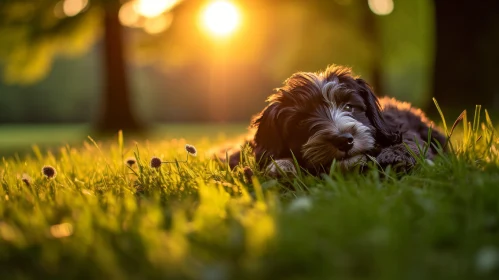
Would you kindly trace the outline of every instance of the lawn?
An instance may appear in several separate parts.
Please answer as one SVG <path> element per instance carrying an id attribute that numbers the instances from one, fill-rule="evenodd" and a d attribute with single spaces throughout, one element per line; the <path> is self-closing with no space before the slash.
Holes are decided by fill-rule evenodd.
<path id="1" fill-rule="evenodd" d="M 32 151 L 34 143 L 41 149 L 57 151 L 54 147 L 66 145 L 78 146 L 85 140 L 89 134 L 93 134 L 90 126 L 85 124 L 55 125 L 46 125 L 0 125 L 0 157 L 5 156 L 20 156 Z M 204 124 L 190 123 L 188 124 L 178 124 L 158 125 L 151 127 L 147 137 L 150 141 L 160 141 L 164 139 L 182 138 L 191 141 L 205 141 L 218 142 L 235 137 L 246 131 L 247 123 L 223 124 Z M 136 141 L 144 141 L 144 136 L 136 136 L 128 140 Z M 100 138 L 105 139 L 105 138 L 93 135 L 96 140 Z"/>
<path id="2" fill-rule="evenodd" d="M 446 129 L 453 132 L 449 153 L 441 156 L 432 164 L 422 161 L 411 174 L 402 176 L 389 171 L 378 171 L 373 163 L 371 170 L 364 174 L 342 174 L 332 166 L 330 172 L 317 178 L 302 173 L 294 177 L 286 176 L 277 181 L 256 169 L 254 159 L 246 154 L 244 164 L 232 171 L 211 158 L 211 152 L 245 129 L 236 127 L 225 137 L 216 135 L 223 127 L 201 131 L 199 127 L 178 128 L 178 132 L 189 136 L 164 133 L 165 137 L 147 141 L 138 141 L 117 135 L 113 140 L 103 141 L 89 139 L 82 145 L 65 145 L 49 151 L 36 148 L 28 154 L 3 158 L 0 171 L 0 279 L 56 278 L 61 279 L 145 279 L 149 278 L 188 279 L 499 279 L 499 140 L 490 121 L 482 115 L 482 121 L 476 117 L 463 120 L 454 131 L 451 120 Z M 40 172 L 44 165 L 54 166 L 58 174 L 49 179 Z M 149 167 L 152 156 L 175 162 L 162 164 L 158 169 Z M 185 144 L 193 144 L 197 149 L 197 156 L 186 155 Z M 253 169 L 253 177 L 245 176 L 244 169 L 247 165 Z M 132 156 L 137 162 L 129 168 L 125 161 Z"/>

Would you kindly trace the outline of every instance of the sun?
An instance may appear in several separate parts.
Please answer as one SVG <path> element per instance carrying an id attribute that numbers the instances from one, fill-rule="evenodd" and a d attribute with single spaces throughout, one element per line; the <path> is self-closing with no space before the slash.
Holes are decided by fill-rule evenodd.
<path id="1" fill-rule="evenodd" d="M 238 26 L 240 22 L 240 15 L 238 10 L 235 5 L 229 2 L 225 1 L 216 1 L 209 4 L 205 9 L 203 13 L 202 20 L 204 26 L 212 33 L 218 36 L 226 36 L 230 34 L 235 31 Z"/>

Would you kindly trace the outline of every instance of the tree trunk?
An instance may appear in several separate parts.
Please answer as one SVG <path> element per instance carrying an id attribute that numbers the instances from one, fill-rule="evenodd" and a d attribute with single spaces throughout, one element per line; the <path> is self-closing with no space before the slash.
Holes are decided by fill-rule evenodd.
<path id="1" fill-rule="evenodd" d="M 371 63 L 370 68 L 370 74 L 369 83 L 373 88 L 377 96 L 385 96 L 385 91 L 382 79 L 382 45 L 380 35 L 380 28 L 379 23 L 377 17 L 370 9 L 367 2 L 362 3 L 363 21 L 364 35 L 368 39 L 372 53 Z"/>
<path id="2" fill-rule="evenodd" d="M 126 67 L 124 58 L 123 41 L 123 29 L 119 21 L 118 15 L 119 9 L 119 2 L 105 6 L 104 19 L 104 26 L 103 67 L 104 71 L 103 92 L 101 115 L 97 125 L 97 129 L 104 132 L 115 132 L 119 130 L 134 131 L 140 130 L 142 127 L 135 117 L 133 113 L 128 83 Z"/>
<path id="3" fill-rule="evenodd" d="M 499 86 L 497 86 L 499 59 L 499 0 L 483 0 L 479 1 L 459 0 L 449 1 L 435 0 L 436 30 L 436 50 L 433 94 L 442 107 L 451 109 L 451 112 L 456 113 L 466 108 L 472 109 L 476 104 L 480 104 L 489 109 L 499 109 Z M 435 111 L 434 106 L 430 107 Z"/>

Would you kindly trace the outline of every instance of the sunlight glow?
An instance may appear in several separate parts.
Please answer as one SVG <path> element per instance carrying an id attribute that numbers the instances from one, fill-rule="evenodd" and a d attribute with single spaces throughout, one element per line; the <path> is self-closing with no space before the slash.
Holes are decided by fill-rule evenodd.
<path id="1" fill-rule="evenodd" d="M 174 7 L 179 1 L 177 0 L 135 0 L 134 3 L 134 7 L 137 13 L 145 17 L 152 18 L 156 17 L 168 10 Z"/>
<path id="2" fill-rule="evenodd" d="M 181 0 L 133 0 L 123 4 L 120 9 L 119 14 L 119 19 L 122 25 L 129 27 L 141 28 L 146 32 L 150 34 L 157 34 L 162 32 L 169 28 L 173 20 L 173 14 L 166 12 L 175 6 Z"/>
<path id="3" fill-rule="evenodd" d="M 202 20 L 204 25 L 210 31 L 216 35 L 223 36 L 227 35 L 233 32 L 239 24 L 240 19 L 240 15 L 236 7 L 232 3 L 225 1 L 217 1 L 208 5 L 204 11 Z"/>
<path id="4" fill-rule="evenodd" d="M 65 15 L 69 17 L 75 16 L 81 12 L 86 8 L 88 4 L 88 0 L 64 0 L 63 4 L 62 5 L 62 9 Z"/>
<path id="5" fill-rule="evenodd" d="M 390 14 L 393 10 L 394 8 L 394 4 L 393 0 L 368 0 L 368 4 L 372 12 L 378 15 L 386 15 Z"/>

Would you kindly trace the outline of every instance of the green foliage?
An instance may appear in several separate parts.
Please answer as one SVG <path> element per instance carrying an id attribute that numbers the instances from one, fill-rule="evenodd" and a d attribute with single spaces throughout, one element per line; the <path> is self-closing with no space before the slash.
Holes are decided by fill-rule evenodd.
<path id="1" fill-rule="evenodd" d="M 194 141 L 199 155 L 185 163 L 185 140 L 158 141 L 133 144 L 121 133 L 116 141 L 104 142 L 87 141 L 81 148 L 62 147 L 55 153 L 45 153 L 36 147 L 27 157 L 3 159 L 0 168 L 0 276 L 4 279 L 49 278 L 141 278 L 210 279 L 301 279 L 364 278 L 405 279 L 409 278 L 458 279 L 496 279 L 499 273 L 499 152 L 499 142 L 489 117 L 483 122 L 478 108 L 472 123 L 463 115 L 464 129 L 453 127 L 450 151 L 436 159 L 433 165 L 421 161 L 412 174 L 398 177 L 390 171 L 380 172 L 374 168 L 362 174 L 340 174 L 333 165 L 330 174 L 312 178 L 303 171 L 295 177 L 289 176 L 276 180 L 257 170 L 254 158 L 244 148 L 243 155 L 244 163 L 231 172 L 225 165 L 212 159 L 210 153 L 219 142 L 202 140 Z M 151 156 L 175 162 L 156 169 L 148 167 Z M 57 169 L 57 176 L 51 180 L 41 175 L 41 167 L 51 165 Z M 255 174 L 249 179 L 243 172 L 244 166 L 250 166 Z M 132 155 L 137 162 L 129 168 L 124 161 Z"/>
<path id="2" fill-rule="evenodd" d="M 0 61 L 3 65 L 3 79 L 6 83 L 15 84 L 30 84 L 39 81 L 49 73 L 54 59 L 58 56 L 73 56 L 80 55 L 89 49 L 100 33 L 100 25 L 101 11 L 98 5 L 92 5 L 89 9 L 77 16 L 73 17 L 58 18 L 54 12 L 54 7 L 58 1 L 53 0 L 35 1 L 10 1 L 6 0 L 0 3 L 0 15 L 2 19 L 0 23 Z"/>
<path id="3" fill-rule="evenodd" d="M 384 17 L 379 17 L 379 27 L 381 30 L 381 55 L 383 63 L 383 81 L 386 86 L 384 94 L 408 101 L 420 107 L 429 106 L 432 89 L 432 81 L 433 63 L 435 54 L 434 49 L 435 26 L 434 21 L 434 5 L 432 0 L 418 0 L 416 1 L 395 1 L 395 7 L 393 13 Z"/>

